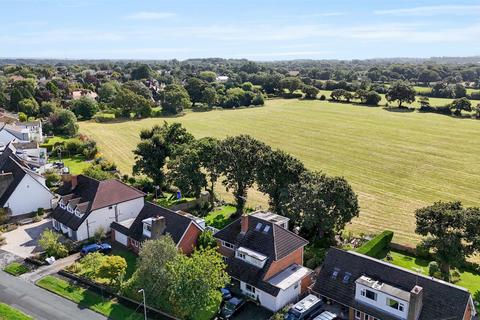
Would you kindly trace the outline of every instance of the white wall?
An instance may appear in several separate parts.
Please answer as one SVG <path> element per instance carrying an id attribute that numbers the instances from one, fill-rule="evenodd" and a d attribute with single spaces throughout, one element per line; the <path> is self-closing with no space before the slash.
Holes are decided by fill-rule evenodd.
<path id="1" fill-rule="evenodd" d="M 389 295 L 385 293 L 363 285 L 356 282 L 355 299 L 362 302 L 373 306 L 386 312 L 406 320 L 408 313 L 409 303 L 394 296 Z M 393 299 L 403 304 L 404 308 L 403 312 L 399 310 L 392 308 L 387 305 L 387 298 Z M 376 293 L 377 297 L 376 301 L 368 298 L 361 295 L 361 289 L 367 289 Z"/>
<path id="2" fill-rule="evenodd" d="M 77 230 L 77 241 L 81 241 L 93 236 L 95 232 L 99 227 L 103 227 L 106 232 L 110 231 L 110 224 L 115 221 L 115 207 L 117 207 L 118 217 L 118 221 L 121 221 L 136 217 L 143 207 L 145 199 L 142 197 L 132 200 L 120 203 L 111 207 L 112 208 L 106 207 L 93 211 Z M 89 227 L 89 232 L 87 229 L 87 220 Z"/>
<path id="3" fill-rule="evenodd" d="M 293 302 L 296 302 L 301 292 L 301 281 L 299 281 L 295 284 L 294 284 L 285 290 L 280 290 L 276 298 L 276 302 L 277 310 L 281 309 L 282 308 L 286 305 Z"/>
<path id="4" fill-rule="evenodd" d="M 28 174 L 26 174 L 5 204 L 5 206 L 10 208 L 13 216 L 29 213 L 35 211 L 39 208 L 50 209 L 51 207 L 51 201 L 54 197 L 48 189 Z"/>
<path id="5" fill-rule="evenodd" d="M 277 299 L 279 297 L 275 297 L 257 288 L 255 288 L 255 295 L 252 299 L 258 299 L 263 307 L 275 312 L 279 310 L 280 308 L 284 306 L 278 306 Z M 246 283 L 240 281 L 240 287 L 241 291 L 245 294 L 249 293 L 250 292 L 246 290 Z"/>

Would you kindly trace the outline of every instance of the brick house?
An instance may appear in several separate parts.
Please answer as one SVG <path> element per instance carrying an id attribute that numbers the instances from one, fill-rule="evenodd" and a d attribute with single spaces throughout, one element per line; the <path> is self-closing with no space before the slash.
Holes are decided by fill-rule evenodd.
<path id="1" fill-rule="evenodd" d="M 173 211 L 159 206 L 146 201 L 142 209 L 136 217 L 122 221 L 116 221 L 111 224 L 112 234 L 111 232 L 112 241 L 119 243 L 138 254 L 142 240 L 156 239 L 163 235 L 169 234 L 177 246 L 184 254 L 189 254 L 194 250 L 198 237 L 203 231 L 205 227 L 204 220 L 182 211 Z"/>
<path id="2" fill-rule="evenodd" d="M 474 318 L 476 312 L 471 294 L 464 288 L 430 277 L 424 276 L 389 263 L 354 252 L 331 248 L 328 252 L 321 270 L 312 288 L 312 292 L 324 300 L 340 307 L 345 312 L 341 317 L 351 320 L 431 320 L 435 319 L 462 320 L 470 320 Z"/>
<path id="3" fill-rule="evenodd" d="M 232 284 L 244 294 L 258 301 L 263 306 L 272 311 L 277 311 L 287 304 L 298 300 L 300 296 L 306 292 L 311 282 L 312 270 L 303 266 L 303 258 L 304 246 L 308 244 L 306 240 L 288 230 L 288 218 L 270 212 L 258 211 L 248 215 L 244 215 L 215 234 L 219 247 L 219 251 L 223 256 L 227 266 L 227 271 L 232 279 Z"/>

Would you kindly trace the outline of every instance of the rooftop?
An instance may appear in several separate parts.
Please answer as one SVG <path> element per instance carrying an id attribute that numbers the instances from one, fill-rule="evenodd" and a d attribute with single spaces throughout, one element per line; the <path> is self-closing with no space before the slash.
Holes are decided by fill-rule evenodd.
<path id="1" fill-rule="evenodd" d="M 294 264 L 289 267 L 285 269 L 268 280 L 269 283 L 283 290 L 284 290 L 290 287 L 295 283 L 296 283 L 312 272 L 312 270 L 297 264 Z"/>
<path id="2" fill-rule="evenodd" d="M 410 292 L 401 289 L 393 286 L 371 278 L 364 275 L 356 280 L 356 283 L 360 284 L 373 289 L 387 294 L 403 300 L 407 302 L 411 301 L 410 300 Z"/>
<path id="3" fill-rule="evenodd" d="M 291 219 L 284 216 L 279 215 L 269 211 L 257 211 L 250 214 L 253 216 L 263 220 L 271 222 L 281 226 L 285 225 L 283 224 L 287 222 Z"/>

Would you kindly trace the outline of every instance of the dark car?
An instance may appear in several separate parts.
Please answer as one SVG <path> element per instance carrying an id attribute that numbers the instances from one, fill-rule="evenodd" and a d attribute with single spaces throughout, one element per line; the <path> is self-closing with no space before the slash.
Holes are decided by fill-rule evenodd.
<path id="1" fill-rule="evenodd" d="M 221 291 L 223 300 L 228 300 L 232 298 L 232 295 L 229 289 L 225 288 L 223 288 L 219 291 Z"/>
<path id="2" fill-rule="evenodd" d="M 81 255 L 84 255 L 95 252 L 107 253 L 111 251 L 112 248 L 110 244 L 106 243 L 101 243 L 103 244 L 92 244 L 84 246 L 81 250 Z"/>
<path id="3" fill-rule="evenodd" d="M 220 312 L 220 318 L 223 319 L 229 319 L 245 304 L 245 300 L 240 298 L 238 298 L 234 297 L 226 301 Z"/>

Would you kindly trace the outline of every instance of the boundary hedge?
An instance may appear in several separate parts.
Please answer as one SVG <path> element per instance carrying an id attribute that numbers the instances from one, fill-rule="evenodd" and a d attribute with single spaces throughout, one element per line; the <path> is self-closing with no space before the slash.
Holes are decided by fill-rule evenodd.
<path id="1" fill-rule="evenodd" d="M 356 250 L 356 252 L 372 257 L 378 258 L 378 256 L 383 250 L 389 246 L 394 234 L 393 231 L 386 230 L 381 233 L 369 241 L 365 243 Z"/>

